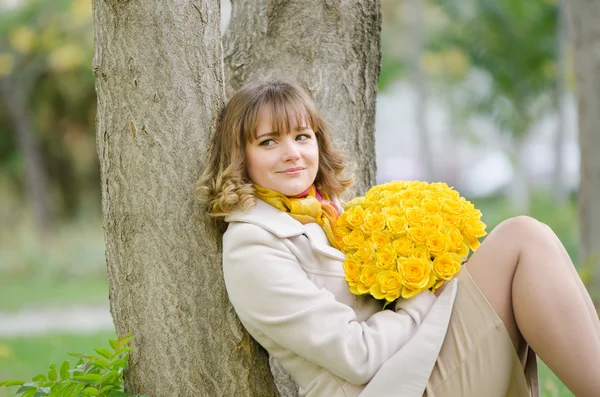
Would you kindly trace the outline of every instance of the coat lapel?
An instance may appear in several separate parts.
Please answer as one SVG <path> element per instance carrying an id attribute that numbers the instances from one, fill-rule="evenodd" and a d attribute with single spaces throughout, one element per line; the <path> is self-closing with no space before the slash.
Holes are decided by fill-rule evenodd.
<path id="1" fill-rule="evenodd" d="M 340 251 L 333 247 L 328 243 L 326 235 L 320 226 L 315 223 L 311 223 L 304 225 L 290 216 L 286 213 L 279 210 L 267 203 L 259 199 L 256 199 L 256 205 L 245 211 L 239 209 L 224 219 L 228 222 L 245 222 L 255 224 L 264 228 L 280 238 L 287 238 L 304 235 L 309 239 L 312 248 L 322 254 L 341 261 L 345 261 L 345 255 Z"/>

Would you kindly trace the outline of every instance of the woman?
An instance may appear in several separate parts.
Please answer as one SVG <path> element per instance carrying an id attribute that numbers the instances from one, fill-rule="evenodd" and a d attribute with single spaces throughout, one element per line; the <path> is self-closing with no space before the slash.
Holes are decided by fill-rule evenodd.
<path id="1" fill-rule="evenodd" d="M 600 322 L 590 298 L 560 241 L 546 225 L 524 216 L 508 219 L 495 228 L 463 267 L 458 276 L 435 294 L 425 291 L 408 300 L 398 300 L 393 310 L 381 310 L 381 305 L 370 296 L 351 296 L 343 272 L 344 255 L 329 244 L 332 227 L 342 208 L 337 198 L 351 185 L 351 179 L 344 175 L 344 158 L 331 145 L 329 132 L 310 97 L 295 83 L 283 80 L 249 83 L 237 92 L 223 110 L 204 172 L 198 184 L 198 194 L 222 235 L 224 275 L 229 298 L 246 330 L 289 372 L 304 396 L 332 397 L 343 396 L 539 396 L 535 351 L 576 396 L 597 396 L 600 392 Z"/>

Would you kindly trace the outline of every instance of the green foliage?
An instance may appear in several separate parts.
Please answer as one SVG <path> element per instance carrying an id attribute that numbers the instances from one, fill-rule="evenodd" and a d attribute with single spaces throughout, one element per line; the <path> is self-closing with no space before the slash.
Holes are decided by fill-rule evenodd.
<path id="1" fill-rule="evenodd" d="M 70 361 L 64 361 L 59 368 L 52 362 L 47 373 L 35 375 L 30 383 L 19 380 L 8 380 L 0 382 L 0 387 L 20 386 L 15 393 L 24 397 L 85 397 L 89 396 L 106 397 L 119 397 L 134 396 L 123 391 L 123 373 L 128 363 L 130 348 L 125 346 L 134 338 L 126 334 L 125 338 L 120 336 L 115 340 L 109 340 L 110 349 L 100 348 L 94 349 L 98 355 L 89 355 L 74 353 L 68 354 L 79 359 L 76 365 L 72 370 Z M 143 397 L 137 393 L 135 397 Z"/>
<path id="2" fill-rule="evenodd" d="M 556 52 L 557 6 L 545 0 L 522 1 L 518 0 L 476 0 L 468 4 L 452 0 L 434 0 L 453 22 L 429 42 L 429 48 L 434 51 L 443 51 L 447 48 L 459 48 L 465 53 L 474 67 L 487 73 L 491 80 L 491 88 L 488 94 L 474 93 L 473 102 L 464 105 L 481 113 L 492 116 L 502 129 L 518 137 L 526 133 L 530 123 L 554 105 L 548 94 L 555 85 L 556 75 L 554 67 Z"/>

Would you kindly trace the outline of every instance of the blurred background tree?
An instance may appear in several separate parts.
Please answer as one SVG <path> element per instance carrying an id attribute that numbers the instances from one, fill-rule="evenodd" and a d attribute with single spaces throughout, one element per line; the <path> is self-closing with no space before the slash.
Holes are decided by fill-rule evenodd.
<path id="1" fill-rule="evenodd" d="M 17 205 L 24 198 L 31 209 L 37 232 L 44 235 L 52 231 L 53 222 L 73 218 L 84 204 L 99 207 L 99 194 L 98 161 L 96 157 L 94 137 L 95 97 L 90 62 L 93 49 L 91 6 L 87 0 L 60 0 L 52 2 L 38 1 L 23 2 L 22 6 L 3 10 L 0 14 L 0 73 L 2 109 L 0 113 L 0 127 L 3 131 L 0 140 L 0 175 L 3 190 L 15 196 Z M 3 207 L 3 216 L 9 217 L 22 213 L 22 208 L 15 208 L 6 203 Z"/>

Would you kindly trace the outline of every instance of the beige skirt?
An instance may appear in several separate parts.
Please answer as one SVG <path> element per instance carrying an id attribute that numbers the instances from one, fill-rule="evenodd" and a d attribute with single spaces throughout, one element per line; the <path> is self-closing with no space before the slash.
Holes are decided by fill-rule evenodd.
<path id="1" fill-rule="evenodd" d="M 536 354 L 528 347 L 525 368 L 521 363 L 504 324 L 473 280 L 465 266 L 458 276 L 459 286 L 449 325 L 448 331 L 423 397 L 536 397 L 540 396 L 539 389 Z"/>

